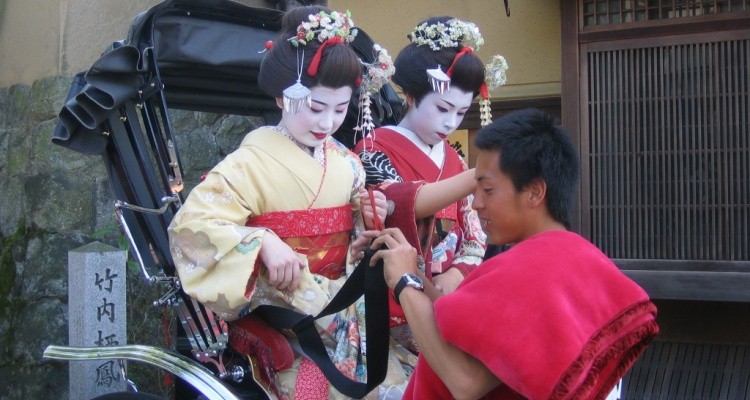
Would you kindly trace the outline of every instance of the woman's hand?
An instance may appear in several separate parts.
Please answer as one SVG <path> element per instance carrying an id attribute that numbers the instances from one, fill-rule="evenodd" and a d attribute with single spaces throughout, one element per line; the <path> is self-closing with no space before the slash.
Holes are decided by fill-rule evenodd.
<path id="1" fill-rule="evenodd" d="M 267 231 L 263 238 L 263 242 L 260 251 L 260 257 L 268 272 L 268 283 L 280 290 L 294 291 L 299 285 L 300 277 L 300 270 L 306 266 L 294 251 L 276 235 Z"/>
<path id="2" fill-rule="evenodd" d="M 370 244 L 371 240 L 370 238 L 365 237 L 360 234 L 352 242 L 350 248 L 350 257 L 352 262 L 357 263 L 364 258 L 364 252 Z"/>
<path id="3" fill-rule="evenodd" d="M 369 230 L 376 229 L 381 229 L 387 215 L 387 205 L 385 193 L 376 190 L 372 190 L 375 207 L 375 211 L 373 213 L 373 208 L 371 204 L 369 194 L 367 190 L 361 189 L 359 193 L 360 205 L 365 227 Z M 382 225 L 378 226 L 375 222 L 375 214 Z"/>
<path id="4" fill-rule="evenodd" d="M 451 268 L 446 271 L 438 275 L 434 275 L 432 278 L 433 283 L 437 289 L 441 291 L 443 295 L 444 294 L 448 294 L 454 291 L 461 282 L 463 281 L 464 277 L 460 270 L 457 268 Z"/>

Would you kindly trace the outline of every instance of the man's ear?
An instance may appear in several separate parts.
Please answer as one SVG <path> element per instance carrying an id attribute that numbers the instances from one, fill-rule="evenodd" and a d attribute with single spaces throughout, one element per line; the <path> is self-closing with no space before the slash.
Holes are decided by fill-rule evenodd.
<path id="1" fill-rule="evenodd" d="M 528 203 L 530 207 L 535 208 L 541 204 L 545 203 L 547 187 L 546 181 L 540 178 L 537 178 L 530 182 L 527 186 Z"/>
<path id="2" fill-rule="evenodd" d="M 279 108 L 279 109 L 283 109 L 283 99 L 280 97 L 276 97 L 275 99 L 276 103 Z"/>

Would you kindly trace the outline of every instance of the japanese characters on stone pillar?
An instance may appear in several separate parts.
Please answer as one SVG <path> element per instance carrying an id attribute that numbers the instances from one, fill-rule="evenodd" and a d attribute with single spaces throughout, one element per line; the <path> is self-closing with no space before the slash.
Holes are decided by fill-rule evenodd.
<path id="1" fill-rule="evenodd" d="M 78 347 L 117 346 L 126 344 L 126 268 L 127 252 L 99 242 L 94 242 L 70 251 L 68 255 L 69 345 Z M 70 399 L 88 399 L 107 393 L 126 391 L 126 383 L 117 360 L 94 360 L 92 361 L 70 361 L 69 366 Z"/>

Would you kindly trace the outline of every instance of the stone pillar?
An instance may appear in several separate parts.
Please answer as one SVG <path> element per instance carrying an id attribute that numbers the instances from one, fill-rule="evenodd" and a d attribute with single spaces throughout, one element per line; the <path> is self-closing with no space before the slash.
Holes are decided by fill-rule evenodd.
<path id="1" fill-rule="evenodd" d="M 94 242 L 68 252 L 69 345 L 79 347 L 114 346 L 126 344 L 126 268 L 127 252 L 99 242 Z M 106 393 L 126 391 L 126 383 L 117 360 L 94 360 L 90 361 L 69 361 L 69 391 L 71 399 L 90 399 Z"/>

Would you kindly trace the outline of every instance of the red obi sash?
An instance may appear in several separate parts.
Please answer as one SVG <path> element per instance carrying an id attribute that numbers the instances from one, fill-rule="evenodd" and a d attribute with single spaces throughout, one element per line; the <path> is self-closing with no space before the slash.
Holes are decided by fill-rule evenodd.
<path id="1" fill-rule="evenodd" d="M 265 213 L 259 216 L 248 219 L 246 226 L 263 227 L 269 228 L 295 251 L 306 256 L 311 273 L 325 276 L 330 279 L 336 279 L 340 277 L 344 270 L 350 238 L 350 232 L 354 225 L 352 208 L 347 204 L 338 207 L 272 212 Z"/>
<path id="2" fill-rule="evenodd" d="M 457 221 L 458 217 L 458 208 L 457 203 L 454 202 L 445 208 L 439 211 L 435 214 L 435 218 L 440 219 L 447 219 Z"/>

